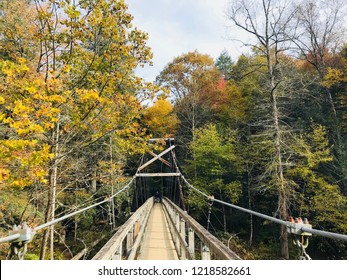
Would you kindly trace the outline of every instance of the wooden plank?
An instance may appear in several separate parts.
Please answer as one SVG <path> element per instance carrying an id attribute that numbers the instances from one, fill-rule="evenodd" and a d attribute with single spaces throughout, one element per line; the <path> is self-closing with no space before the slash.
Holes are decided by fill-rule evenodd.
<path id="1" fill-rule="evenodd" d="M 181 176 L 181 173 L 138 173 L 137 172 L 136 177 L 171 177 L 169 176 L 177 177 Z"/>
<path id="2" fill-rule="evenodd" d="M 140 252 L 137 257 L 138 260 L 178 260 L 178 256 L 173 243 L 171 235 L 169 231 L 167 221 L 165 217 L 165 214 L 160 203 L 156 203 L 153 207 L 152 212 L 151 212 L 141 246 Z"/>
<path id="3" fill-rule="evenodd" d="M 170 147 L 154 157 L 154 158 L 150 160 L 138 168 L 139 172 L 140 171 L 155 161 L 159 159 L 159 158 L 175 148 L 174 144 L 173 146 Z"/>

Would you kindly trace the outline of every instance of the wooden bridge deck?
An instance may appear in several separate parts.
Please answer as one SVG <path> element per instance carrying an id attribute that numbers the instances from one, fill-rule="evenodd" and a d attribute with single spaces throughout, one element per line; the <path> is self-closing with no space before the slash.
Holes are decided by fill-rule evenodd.
<path id="1" fill-rule="evenodd" d="M 164 213 L 161 204 L 156 203 L 151 211 L 142 243 L 137 259 L 140 260 L 178 260 L 177 252 L 176 252 Z"/>

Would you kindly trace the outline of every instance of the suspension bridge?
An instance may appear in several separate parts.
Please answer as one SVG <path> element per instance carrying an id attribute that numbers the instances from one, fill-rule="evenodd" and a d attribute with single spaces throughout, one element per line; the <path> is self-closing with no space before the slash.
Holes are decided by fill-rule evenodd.
<path id="1" fill-rule="evenodd" d="M 145 162 L 143 157 L 136 173 L 129 182 L 115 193 L 98 202 L 38 226 L 31 228 L 24 224 L 13 228 L 8 236 L 0 239 L 0 243 L 11 242 L 11 248 L 8 258 L 16 257 L 23 260 L 27 249 L 27 244 L 33 239 L 36 232 L 103 204 L 112 202 L 116 196 L 134 187 L 135 193 L 140 191 L 137 182 L 146 178 L 174 178 L 178 185 L 172 190 L 178 197 L 178 203 L 175 203 L 167 197 L 149 192 L 147 188 L 142 188 L 143 193 L 135 195 L 136 210 L 125 223 L 120 226 L 115 233 L 106 243 L 91 259 L 96 260 L 194 260 L 198 259 L 205 260 L 215 259 L 220 260 L 237 260 L 242 259 L 226 245 L 209 231 L 210 211 L 207 220 L 207 228 L 204 227 L 188 214 L 185 208 L 182 189 L 182 184 L 203 197 L 210 205 L 217 203 L 261 218 L 286 227 L 288 232 L 294 235 L 297 245 L 301 251 L 300 259 L 311 259 L 305 250 L 305 240 L 312 235 L 316 235 L 347 242 L 347 235 L 313 229 L 311 225 L 304 221 L 285 221 L 217 199 L 193 186 L 183 175 L 179 167 L 174 150 L 173 139 L 164 139 L 169 147 L 159 154 L 148 152 L 153 158 Z M 159 161 L 169 168 L 169 172 L 143 172 L 152 164 Z M 170 154 L 171 162 L 163 158 L 166 154 Z"/>

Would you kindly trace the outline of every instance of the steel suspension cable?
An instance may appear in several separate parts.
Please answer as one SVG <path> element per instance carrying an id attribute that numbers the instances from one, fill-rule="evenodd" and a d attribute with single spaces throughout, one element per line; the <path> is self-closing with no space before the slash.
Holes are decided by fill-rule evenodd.
<path id="1" fill-rule="evenodd" d="M 192 188 L 194 190 L 207 198 L 216 202 L 233 208 L 259 217 L 287 227 L 288 228 L 293 228 L 298 225 L 297 223 L 293 223 L 288 221 L 286 221 L 273 217 L 245 208 L 229 203 L 223 201 L 218 199 L 213 198 L 205 193 L 196 188 L 192 185 L 182 176 L 182 180 L 186 183 L 188 187 Z M 301 231 L 314 234 L 320 236 L 338 240 L 347 241 L 347 235 L 340 234 L 321 230 L 319 230 L 307 227 L 306 228 L 304 224 L 303 225 L 300 229 Z"/>
<path id="2" fill-rule="evenodd" d="M 106 198 L 103 200 L 99 202 L 74 212 L 48 222 L 38 226 L 34 227 L 33 230 L 35 232 L 42 229 L 55 224 L 75 215 L 86 211 L 109 201 L 119 194 L 128 189 L 135 178 L 135 175 L 129 182 L 129 183 L 117 192 L 111 196 Z M 3 238 L 0 238 L 0 244 L 2 243 L 9 242 L 17 240 L 20 236 L 20 233 L 16 233 Z"/>
<path id="3" fill-rule="evenodd" d="M 63 216 L 59 218 L 46 223 L 36 227 L 33 229 L 36 231 L 40 230 L 51 225 L 55 224 L 68 218 L 78 214 L 86 211 L 100 205 L 110 201 L 119 194 L 121 193 L 130 187 L 131 184 L 135 177 L 133 177 L 129 183 L 124 187 L 120 190 L 111 196 L 106 198 L 103 200 L 99 202 L 84 208 L 69 214 Z"/>
<path id="4" fill-rule="evenodd" d="M 138 168 L 135 174 L 127 184 L 121 189 L 110 197 L 107 197 L 101 201 L 84 208 L 71 213 L 58 218 L 38 226 L 32 229 L 32 233 L 35 234 L 35 232 L 44 228 L 50 226 L 66 219 L 73 216 L 103 204 L 109 201 L 119 194 L 121 193 L 130 187 L 131 183 L 136 179 L 136 175 L 139 171 L 139 169 Z M 16 234 L 9 235 L 0 239 L 0 244 L 2 243 L 15 241 L 22 236 L 18 233 L 14 233 Z M 142 156 L 141 161 L 143 161 L 143 157 Z"/>

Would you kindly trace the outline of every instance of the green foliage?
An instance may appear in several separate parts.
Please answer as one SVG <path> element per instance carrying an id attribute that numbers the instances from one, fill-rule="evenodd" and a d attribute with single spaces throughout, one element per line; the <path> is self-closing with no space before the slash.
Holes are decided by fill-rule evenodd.
<path id="1" fill-rule="evenodd" d="M 296 166 L 290 169 L 287 173 L 298 186 L 301 199 L 297 210 L 299 214 L 307 216 L 311 221 L 314 226 L 331 230 L 343 233 L 347 233 L 347 224 L 343 218 L 345 212 L 347 208 L 347 201 L 346 197 L 342 195 L 338 186 L 329 182 L 329 177 L 323 176 L 320 171 L 323 165 L 333 160 L 331 153 L 332 148 L 329 144 L 326 130 L 322 125 L 312 124 L 310 132 L 303 134 L 296 138 L 294 149 L 298 156 Z"/>
<path id="2" fill-rule="evenodd" d="M 219 133 L 216 126 L 211 124 L 199 129 L 194 132 L 195 137 L 189 146 L 192 158 L 187 160 L 187 164 L 184 168 L 192 180 L 194 185 L 206 193 L 212 194 L 218 197 L 222 197 L 235 203 L 237 202 L 241 194 L 241 184 L 239 180 L 239 176 L 240 168 L 238 164 L 237 156 L 235 150 L 236 136 L 231 133 L 223 136 Z M 204 208 L 207 204 L 200 197 L 193 193 L 189 193 L 189 203 L 199 208 Z"/>
<path id="3" fill-rule="evenodd" d="M 221 135 L 219 134 L 215 125 L 211 124 L 204 127 L 195 131 L 195 139 L 191 142 L 190 147 L 191 152 L 194 157 L 193 159 L 188 161 L 190 165 L 196 167 L 196 173 L 203 176 L 212 177 L 219 177 L 225 175 L 229 171 L 232 163 L 236 161 L 236 157 L 234 150 L 235 137 L 231 136 L 227 139 L 223 139 Z"/>
<path id="4" fill-rule="evenodd" d="M 34 203 L 31 203 L 36 200 L 33 197 L 33 190 L 27 191 L 29 190 L 24 191 L 20 189 L 3 189 L 0 194 L 0 219 L 2 227 L 6 229 L 6 230 L 11 229 L 13 225 L 17 225 L 25 221 L 30 225 L 34 225 L 42 221 L 42 215 L 37 208 Z"/>
<path id="5" fill-rule="evenodd" d="M 39 255 L 33 254 L 28 253 L 30 254 L 25 254 L 25 255 L 24 259 L 27 260 L 39 260 Z"/>
<path id="6" fill-rule="evenodd" d="M 230 80 L 232 77 L 232 69 L 234 64 L 231 57 L 227 51 L 225 50 L 224 50 L 217 59 L 216 62 L 216 68 L 221 72 L 223 76 L 226 80 Z"/>

